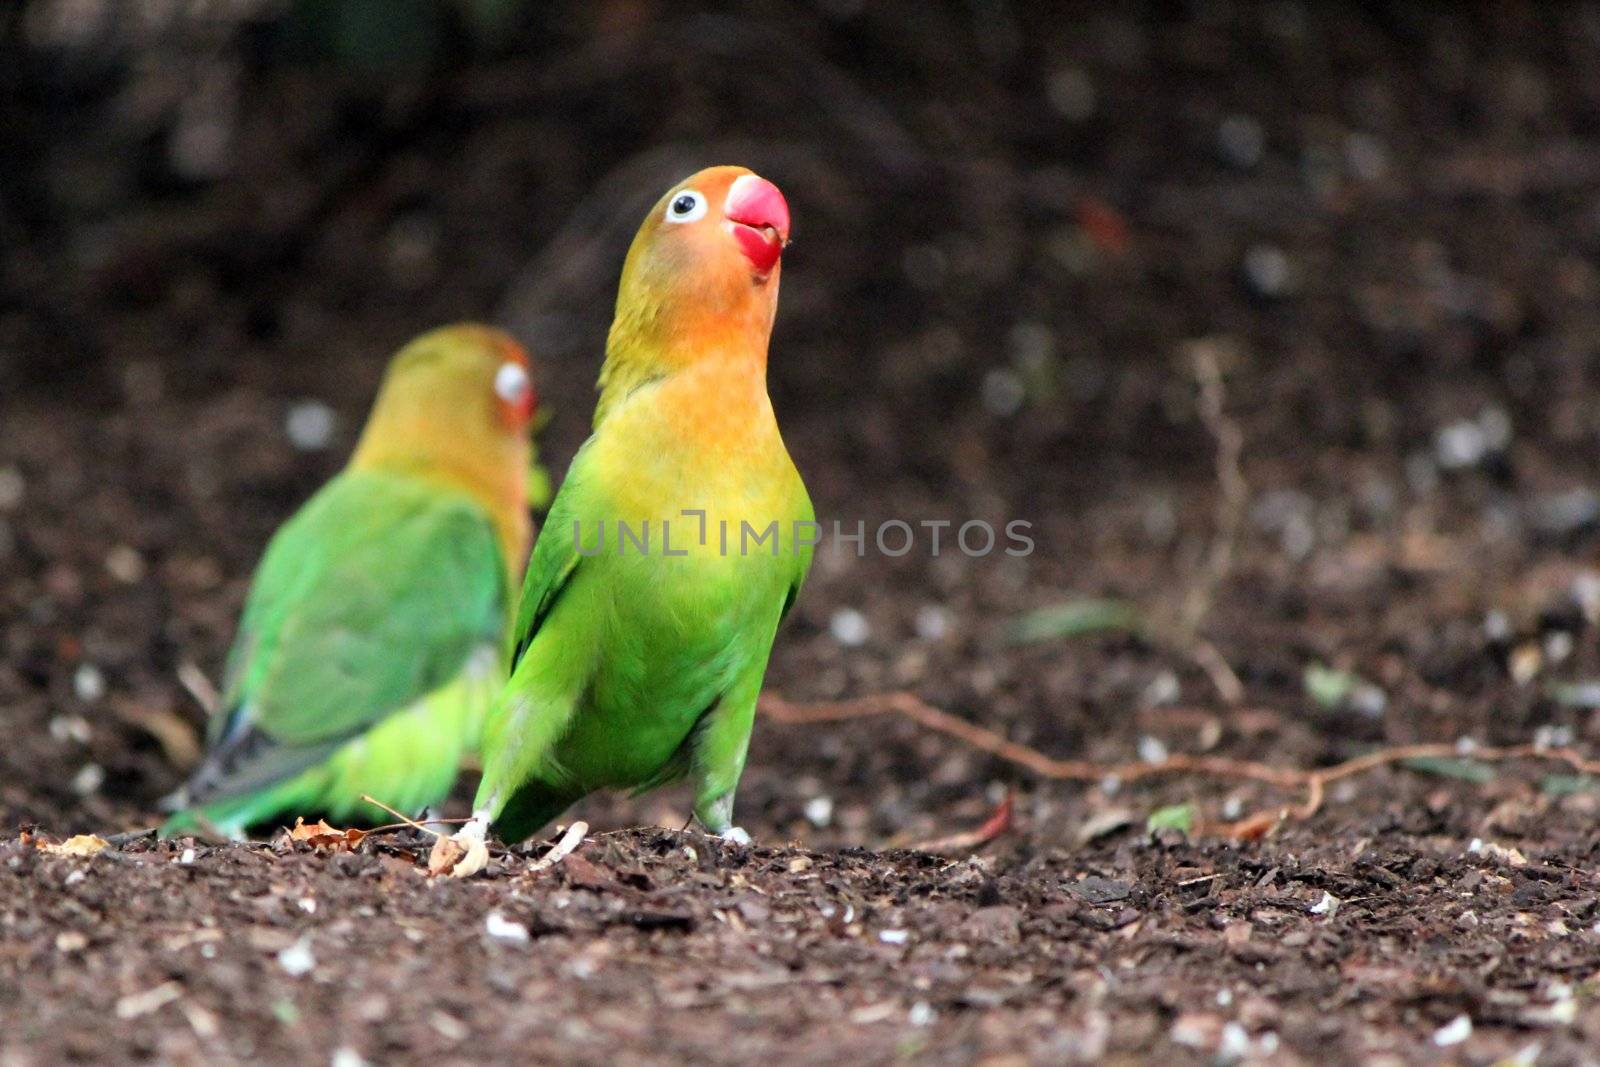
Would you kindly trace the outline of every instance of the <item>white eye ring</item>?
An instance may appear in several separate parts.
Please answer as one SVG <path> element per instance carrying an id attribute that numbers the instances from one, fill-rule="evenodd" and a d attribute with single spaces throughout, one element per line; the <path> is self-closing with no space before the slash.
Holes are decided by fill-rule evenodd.
<path id="1" fill-rule="evenodd" d="M 685 189 L 679 191 L 670 198 L 665 212 L 665 218 L 667 222 L 680 224 L 693 222 L 703 217 L 707 210 L 707 201 L 703 194 L 694 189 Z"/>
<path id="2" fill-rule="evenodd" d="M 494 387 L 497 396 L 507 403 L 518 404 L 526 398 L 531 388 L 531 382 L 527 369 L 518 363 L 508 362 L 500 366 L 495 376 Z"/>

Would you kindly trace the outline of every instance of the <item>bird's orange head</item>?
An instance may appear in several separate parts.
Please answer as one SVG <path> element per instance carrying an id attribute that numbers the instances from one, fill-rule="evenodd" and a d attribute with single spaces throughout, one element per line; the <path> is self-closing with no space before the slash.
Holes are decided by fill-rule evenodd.
<path id="1" fill-rule="evenodd" d="M 788 203 L 775 184 L 740 166 L 709 167 L 673 185 L 655 205 L 638 230 L 625 260 L 607 352 L 608 361 L 601 388 L 619 375 L 631 379 L 669 372 L 706 358 L 727 357 L 764 363 L 777 301 L 782 255 L 791 235 Z"/>

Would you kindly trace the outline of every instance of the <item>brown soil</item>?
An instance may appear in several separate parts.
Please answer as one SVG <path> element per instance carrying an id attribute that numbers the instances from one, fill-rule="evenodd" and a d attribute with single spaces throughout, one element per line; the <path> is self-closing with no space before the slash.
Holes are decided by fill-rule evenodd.
<path id="1" fill-rule="evenodd" d="M 1583 1063 L 1600 1036 L 1600 791 L 1548 765 L 1379 770 L 1335 787 L 1317 816 L 1243 843 L 1144 828 L 1151 811 L 1184 803 L 1211 822 L 1297 800 L 1263 785 L 1190 777 L 1117 788 L 1046 782 L 896 718 L 802 727 L 760 722 L 738 808 L 752 850 L 685 833 L 682 793 L 586 803 L 592 838 L 554 869 L 528 873 L 543 844 L 499 857 L 481 879 L 431 881 L 418 868 L 427 843 L 390 834 L 347 854 L 127 839 L 91 858 L 53 857 L 16 836 L 146 828 L 192 758 L 200 715 L 179 674 L 216 673 L 264 539 L 348 451 L 387 351 L 430 324 L 475 315 L 513 326 L 538 354 L 557 472 L 583 437 L 620 246 L 663 183 L 708 161 L 745 160 L 785 186 L 797 221 L 770 375 L 781 424 L 824 520 L 1027 519 L 1038 543 L 1032 556 L 859 558 L 825 548 L 773 659 L 768 688 L 800 702 L 902 689 L 1055 755 L 1119 762 L 1167 748 L 1309 767 L 1410 740 L 1600 743 L 1584 682 L 1600 676 L 1600 644 L 1584 604 L 1595 544 L 1600 255 L 1600 24 L 1590 8 L 1406 8 L 1368 16 L 1291 4 L 1162 22 L 1087 7 L 1072 18 L 998 4 L 933 9 L 908 1 L 708 18 L 645 2 L 582 6 L 480 55 L 457 42 L 408 74 L 280 63 L 262 26 L 243 29 L 229 172 L 204 179 L 171 172 L 172 113 L 128 111 L 129 56 L 5 66 L 23 88 L 0 106 L 27 155 L 0 182 L 0 832 L 0 1065 L 81 1062 L 1061 1063 L 1070 1061 Z M 1190 365 L 1198 344 L 1222 364 L 1249 494 L 1232 556 L 1200 627 L 1246 690 L 1231 707 L 1165 624 L 1206 581 L 1220 484 Z M 1157 622 L 1155 637 L 1108 633 L 1018 645 L 1006 635 L 1029 612 L 1084 596 L 1125 598 Z M 941 856 L 897 848 L 979 826 L 1012 786 L 1016 824 L 976 852 Z M 141 100 L 176 100 L 208 51 L 166 39 Z M 309 398 L 337 416 L 327 448 L 297 450 L 285 422 Z M 1356 676 L 1372 687 L 1343 702 L 1307 691 L 1308 666 Z M 490 936 L 490 915 L 525 928 L 527 940 Z"/>

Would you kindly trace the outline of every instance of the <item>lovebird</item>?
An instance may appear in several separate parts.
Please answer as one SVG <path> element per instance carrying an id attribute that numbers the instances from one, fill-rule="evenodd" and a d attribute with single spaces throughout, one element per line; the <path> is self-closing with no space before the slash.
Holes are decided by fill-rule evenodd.
<path id="1" fill-rule="evenodd" d="M 687 776 L 694 789 L 694 814 L 708 831 L 748 841 L 731 819 L 762 681 L 779 623 L 795 603 L 817 541 L 812 503 L 782 440 L 766 387 L 767 356 L 790 220 L 787 203 L 776 185 L 739 166 L 702 170 L 669 190 L 644 220 L 625 257 L 590 436 L 569 467 L 532 554 L 513 631 L 512 674 L 487 723 L 473 818 L 455 838 L 464 848 L 480 847 L 491 824 L 507 842 L 530 836 L 582 796 L 601 788 L 644 790 Z"/>
<path id="2" fill-rule="evenodd" d="M 512 597 L 529 544 L 530 430 L 537 402 L 526 353 L 508 334 L 466 323 L 425 333 L 394 355 L 355 451 L 347 465 L 276 532 L 255 574 L 227 662 L 220 707 L 209 723 L 206 756 L 174 800 L 182 809 L 163 826 L 164 833 L 204 829 L 238 837 L 249 827 L 285 816 L 317 813 L 336 820 L 373 821 L 381 812 L 360 799 L 364 792 L 402 811 L 417 811 L 446 797 L 464 755 L 477 750 L 484 720 L 503 683 Z"/>

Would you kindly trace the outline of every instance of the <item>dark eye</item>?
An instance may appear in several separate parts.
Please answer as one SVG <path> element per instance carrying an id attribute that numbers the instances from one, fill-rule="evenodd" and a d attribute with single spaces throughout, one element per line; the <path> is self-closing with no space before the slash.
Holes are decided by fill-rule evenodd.
<path id="1" fill-rule="evenodd" d="M 670 200 L 666 213 L 666 220 L 675 223 L 688 223 L 703 217 L 706 211 L 706 201 L 703 195 L 694 190 L 684 190 Z"/>

